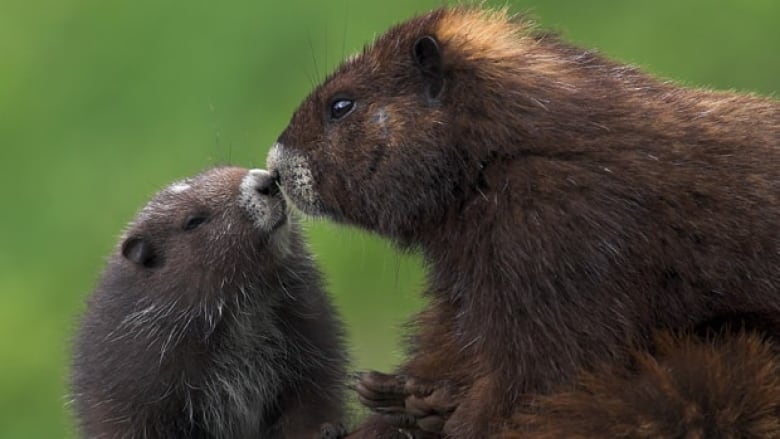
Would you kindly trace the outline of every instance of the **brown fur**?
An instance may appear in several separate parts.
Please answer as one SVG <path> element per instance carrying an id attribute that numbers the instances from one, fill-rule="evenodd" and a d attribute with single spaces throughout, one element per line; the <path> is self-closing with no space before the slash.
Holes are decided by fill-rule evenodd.
<path id="1" fill-rule="evenodd" d="M 707 341 L 692 337 L 676 338 L 667 334 L 659 340 L 657 357 L 641 351 L 634 353 L 635 367 L 631 370 L 606 367 L 598 372 L 583 376 L 576 389 L 539 398 L 535 404 L 536 413 L 517 414 L 514 429 L 499 437 L 506 439 L 547 439 L 560 438 L 583 439 L 608 438 L 684 438 L 693 439 L 716 438 L 780 438 L 780 359 L 773 345 L 754 335 L 743 334 Z"/>
<path id="2" fill-rule="evenodd" d="M 359 55 L 347 61 L 301 104 L 269 157 L 269 166 L 279 172 L 284 192 L 301 210 L 376 231 L 406 248 L 422 250 L 427 267 L 429 307 L 417 321 L 418 331 L 408 360 L 399 372 L 422 380 L 449 381 L 461 402 L 443 429 L 454 438 L 477 438 L 500 429 L 515 408 L 530 404 L 530 395 L 565 391 L 578 373 L 604 363 L 626 364 L 626 345 L 652 349 L 651 334 L 660 329 L 685 330 L 710 322 L 744 323 L 756 314 L 776 316 L 780 308 L 780 115 L 776 100 L 749 95 L 682 88 L 536 31 L 529 22 L 511 19 L 504 13 L 455 8 L 437 10 L 392 28 Z M 397 437 L 399 428 L 378 415 L 365 425 L 365 437 Z M 333 113 L 334 103 L 346 99 L 353 104 L 346 115 Z"/>

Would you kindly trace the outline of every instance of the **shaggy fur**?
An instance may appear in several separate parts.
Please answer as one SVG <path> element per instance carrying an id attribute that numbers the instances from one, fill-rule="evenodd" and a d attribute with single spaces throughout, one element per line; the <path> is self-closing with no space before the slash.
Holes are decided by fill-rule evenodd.
<path id="1" fill-rule="evenodd" d="M 626 346 L 650 349 L 656 330 L 686 330 L 724 316 L 741 321 L 754 314 L 774 316 L 780 311 L 780 117 L 776 100 L 751 95 L 683 88 L 570 45 L 502 12 L 487 12 L 471 8 L 442 8 L 394 27 L 340 67 L 302 103 L 269 155 L 268 166 L 278 171 L 285 194 L 305 212 L 365 228 L 391 238 L 402 247 L 422 251 L 427 268 L 429 306 L 415 321 L 417 328 L 408 360 L 398 371 L 420 382 L 445 383 L 460 402 L 442 428 L 452 438 L 478 438 L 500 430 L 517 408 L 532 403 L 530 395 L 554 393 L 572 385 L 578 373 L 601 364 L 626 364 Z M 404 437 L 392 416 L 376 415 L 362 429 L 364 437 Z M 381 410 L 383 397 L 372 406 Z"/>
<path id="2" fill-rule="evenodd" d="M 711 439 L 780 438 L 780 359 L 775 346 L 754 335 L 743 333 L 713 340 L 690 337 L 678 338 L 667 335 L 660 338 L 656 357 L 642 351 L 634 353 L 634 367 L 630 369 L 616 369 L 607 365 L 598 372 L 586 375 L 579 380 L 576 389 L 539 398 L 534 405 L 536 413 L 516 414 L 514 427 L 500 437 L 504 439 L 528 439 L 663 438 Z"/>
<path id="3" fill-rule="evenodd" d="M 92 439 L 249 438 L 318 437 L 321 423 L 339 420 L 343 414 L 342 395 L 346 358 L 342 343 L 342 329 L 324 291 L 321 276 L 291 219 L 286 219 L 286 205 L 265 172 L 233 168 L 216 168 L 161 191 L 139 214 L 124 235 L 90 299 L 75 344 L 72 380 L 74 407 L 84 437 Z"/>

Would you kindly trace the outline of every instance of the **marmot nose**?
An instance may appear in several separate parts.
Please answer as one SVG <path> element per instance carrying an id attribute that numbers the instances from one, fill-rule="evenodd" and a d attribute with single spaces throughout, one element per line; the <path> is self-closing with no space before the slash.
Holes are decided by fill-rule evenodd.
<path id="1" fill-rule="evenodd" d="M 279 193 L 279 188 L 278 184 L 279 176 L 277 172 L 270 173 L 270 172 L 263 170 L 253 170 L 252 173 L 255 178 L 255 189 L 260 195 L 267 196 L 274 196 Z"/>

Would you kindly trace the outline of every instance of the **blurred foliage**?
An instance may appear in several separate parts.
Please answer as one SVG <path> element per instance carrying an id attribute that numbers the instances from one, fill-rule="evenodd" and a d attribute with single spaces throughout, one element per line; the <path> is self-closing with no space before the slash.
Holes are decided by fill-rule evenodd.
<path id="1" fill-rule="evenodd" d="M 152 193 L 169 182 L 214 164 L 229 163 L 262 168 L 267 150 L 304 96 L 343 57 L 355 51 L 390 25 L 440 4 L 436 1 L 405 0 L 381 3 L 340 0 L 329 2 L 295 0 L 283 2 L 237 0 L 228 2 L 134 0 L 1 0 L 0 9 L 0 294 L 0 438 L 49 438 L 74 436 L 66 404 L 69 343 L 79 312 L 123 226 Z M 530 0 L 510 2 L 513 12 L 530 11 L 545 27 L 560 31 L 575 42 L 688 84 L 772 94 L 777 91 L 780 74 L 780 1 L 768 0 L 618 2 L 606 0 Z M 323 222 L 306 221 L 311 244 L 328 277 L 329 285 L 349 327 L 355 367 L 389 369 L 400 360 L 402 324 L 421 304 L 418 293 L 424 282 L 418 257 L 400 254 L 387 242 L 359 231 Z"/>

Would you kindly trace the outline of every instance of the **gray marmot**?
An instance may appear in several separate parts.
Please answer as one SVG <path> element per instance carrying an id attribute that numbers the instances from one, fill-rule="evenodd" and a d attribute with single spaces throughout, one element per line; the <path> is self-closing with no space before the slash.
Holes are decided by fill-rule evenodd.
<path id="1" fill-rule="evenodd" d="M 142 209 L 124 234 L 89 301 L 75 344 L 72 378 L 72 395 L 81 432 L 87 438 L 310 438 L 335 433 L 327 422 L 338 422 L 343 416 L 342 392 L 346 363 L 342 327 L 324 290 L 322 279 L 273 179 L 266 171 L 219 167 L 167 187 Z"/>

